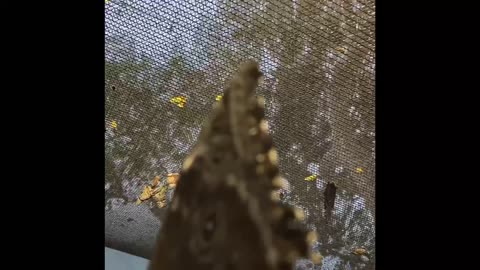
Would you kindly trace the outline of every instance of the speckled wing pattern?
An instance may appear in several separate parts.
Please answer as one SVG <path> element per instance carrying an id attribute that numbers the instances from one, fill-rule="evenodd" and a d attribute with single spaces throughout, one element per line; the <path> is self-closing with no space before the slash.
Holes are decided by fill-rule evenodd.
<path id="1" fill-rule="evenodd" d="M 263 99 L 255 97 L 255 89 L 262 74 L 256 62 L 246 61 L 229 83 L 221 100 L 215 103 L 211 117 L 204 125 L 197 144 L 184 162 L 176 190 L 169 208 L 165 222 L 160 230 L 156 249 L 149 266 L 149 270 L 262 270 L 291 269 L 296 259 L 308 256 L 309 250 L 308 242 L 313 241 L 315 237 L 313 233 L 307 233 L 301 224 L 302 212 L 298 210 L 282 204 L 275 195 L 283 182 L 279 175 L 277 154 L 264 117 L 265 103 Z"/>

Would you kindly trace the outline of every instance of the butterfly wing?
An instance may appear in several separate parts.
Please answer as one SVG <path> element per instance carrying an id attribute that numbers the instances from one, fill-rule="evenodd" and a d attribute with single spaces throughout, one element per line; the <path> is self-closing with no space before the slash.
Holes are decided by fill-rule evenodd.
<path id="1" fill-rule="evenodd" d="M 232 79 L 221 101 L 216 103 L 211 117 L 203 128 L 197 144 L 189 157 L 185 160 L 178 184 L 165 222 L 160 231 L 156 250 L 150 265 L 150 270 L 213 269 L 290 269 L 294 260 L 301 256 L 306 256 L 308 249 L 306 238 L 307 234 L 302 228 L 294 210 L 282 204 L 272 195 L 282 182 L 279 175 L 277 154 L 273 146 L 264 117 L 264 102 L 255 96 L 255 88 L 261 75 L 257 64 L 251 60 L 242 65 L 237 75 Z"/>

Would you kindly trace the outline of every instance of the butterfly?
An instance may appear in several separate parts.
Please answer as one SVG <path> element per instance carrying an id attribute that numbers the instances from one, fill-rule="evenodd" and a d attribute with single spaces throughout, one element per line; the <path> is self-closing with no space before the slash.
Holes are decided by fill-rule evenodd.
<path id="1" fill-rule="evenodd" d="M 274 195 L 284 182 L 279 174 L 277 152 L 274 147 L 272 138 L 268 131 L 268 124 L 264 118 L 265 102 L 263 98 L 256 97 L 255 90 L 262 75 L 256 62 L 251 60 L 243 63 L 228 84 L 221 100 L 214 103 L 212 114 L 203 127 L 196 145 L 184 162 L 173 198 L 168 208 L 166 219 L 160 230 L 155 249 L 148 270 L 276 270 L 291 269 L 297 258 L 309 256 L 309 244 L 316 236 L 305 230 L 301 221 L 303 214 L 296 209 L 281 203 Z"/>
<path id="2" fill-rule="evenodd" d="M 324 199 L 325 217 L 328 223 L 331 219 L 333 210 L 334 210 L 336 194 L 337 186 L 332 182 L 328 182 L 324 192 Z"/>

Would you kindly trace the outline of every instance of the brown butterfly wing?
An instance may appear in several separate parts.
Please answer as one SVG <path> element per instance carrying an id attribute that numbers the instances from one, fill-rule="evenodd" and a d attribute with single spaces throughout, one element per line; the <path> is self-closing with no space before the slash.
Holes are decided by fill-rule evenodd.
<path id="1" fill-rule="evenodd" d="M 221 102 L 217 103 L 212 116 L 203 129 L 197 145 L 190 156 L 186 160 L 165 223 L 161 229 L 156 250 L 150 265 L 151 270 L 168 269 L 172 270 L 191 269 L 259 269 L 290 269 L 296 257 L 307 255 L 306 233 L 301 227 L 292 209 L 282 205 L 271 196 L 279 177 L 275 150 L 272 146 L 272 139 L 265 125 L 263 104 L 256 99 L 254 90 L 261 74 L 256 63 L 247 61 L 241 68 L 227 89 Z"/>
<path id="2" fill-rule="evenodd" d="M 328 182 L 326 186 L 326 188 L 324 192 L 324 203 L 326 222 L 330 222 L 334 208 L 337 187 L 336 186 L 333 182 Z"/>

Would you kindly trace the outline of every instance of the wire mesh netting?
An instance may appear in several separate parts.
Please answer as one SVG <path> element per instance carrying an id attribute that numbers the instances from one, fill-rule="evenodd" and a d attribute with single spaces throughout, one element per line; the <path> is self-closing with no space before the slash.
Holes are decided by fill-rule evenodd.
<path id="1" fill-rule="evenodd" d="M 322 266 L 316 266 L 307 260 L 300 260 L 296 267 L 302 269 L 374 269 L 375 253 L 375 128 L 374 124 L 375 64 L 375 2 L 371 0 L 263 0 L 204 0 L 200 1 L 110 0 L 105 4 L 105 82 L 106 104 L 105 163 L 106 173 L 105 192 L 106 246 L 149 258 L 153 249 L 156 235 L 166 212 L 153 202 L 135 203 L 143 188 L 156 176 L 164 177 L 169 173 L 179 172 L 182 162 L 193 146 L 212 105 L 225 88 L 225 83 L 245 59 L 257 59 L 266 78 L 256 91 L 266 99 L 266 117 L 279 154 L 280 171 L 289 182 L 283 200 L 303 209 L 306 215 L 306 225 L 318 232 L 319 240 L 312 248 L 320 251 L 324 258 Z M 329 181 L 338 187 L 331 221 L 327 222 L 324 213 L 324 192 Z"/>

